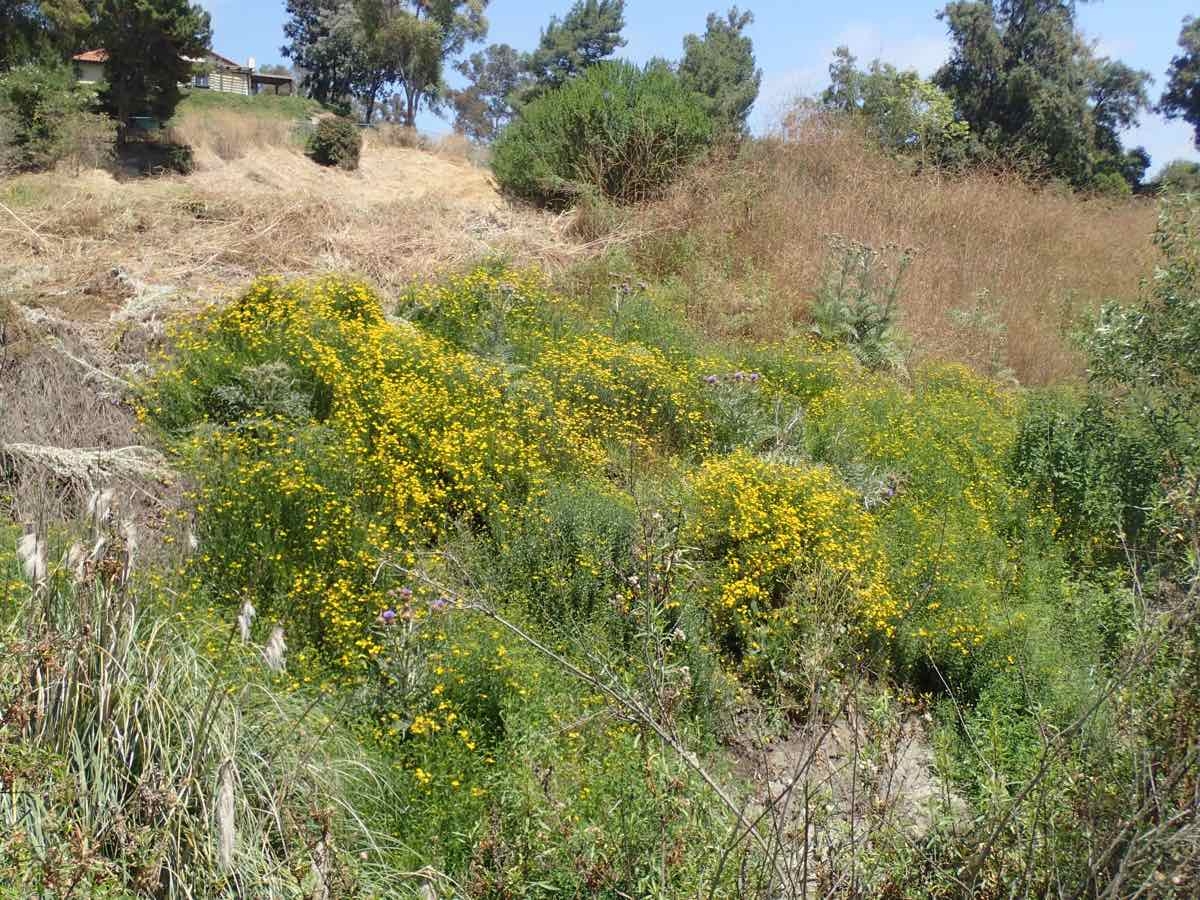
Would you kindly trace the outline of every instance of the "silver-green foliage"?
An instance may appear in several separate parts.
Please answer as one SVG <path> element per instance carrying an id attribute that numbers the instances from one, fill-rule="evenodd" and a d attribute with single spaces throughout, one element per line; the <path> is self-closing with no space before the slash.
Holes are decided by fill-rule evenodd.
<path id="1" fill-rule="evenodd" d="M 811 310 L 813 332 L 825 340 L 844 343 L 861 363 L 871 369 L 889 368 L 900 370 L 904 368 L 904 338 L 896 325 L 897 303 L 903 278 L 914 257 L 914 250 L 888 246 L 880 249 L 834 234 L 829 240 L 832 260 L 827 267 L 818 296 Z"/>

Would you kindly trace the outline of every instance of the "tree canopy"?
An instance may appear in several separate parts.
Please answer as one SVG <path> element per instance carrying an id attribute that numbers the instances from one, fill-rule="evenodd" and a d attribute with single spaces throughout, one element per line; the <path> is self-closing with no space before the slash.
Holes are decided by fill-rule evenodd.
<path id="1" fill-rule="evenodd" d="M 1124 153 L 1119 134 L 1136 123 L 1139 112 L 1149 104 L 1146 88 L 1151 76 L 1114 60 L 1096 57 L 1076 26 L 1073 0 L 959 0 L 949 3 L 939 15 L 948 27 L 953 47 L 949 61 L 935 74 L 934 82 L 951 96 L 959 115 L 992 153 L 1022 160 L 1034 170 L 1065 180 L 1078 187 L 1090 187 L 1106 176 L 1141 179 L 1136 164 L 1143 157 Z"/>
<path id="2" fill-rule="evenodd" d="M 563 18 L 553 17 L 543 31 L 537 48 L 525 58 L 524 65 L 528 78 L 521 91 L 520 102 L 527 103 L 549 90 L 561 86 L 565 81 L 611 55 L 626 43 L 621 34 L 624 27 L 624 0 L 577 0 Z"/>
<path id="3" fill-rule="evenodd" d="M 563 18 L 553 16 L 541 35 L 538 47 L 530 53 L 520 53 L 507 44 L 492 45 L 457 65 L 456 69 L 468 80 L 465 88 L 449 93 L 450 103 L 455 110 L 455 129 L 477 140 L 489 141 L 496 137 L 498 130 L 516 116 L 518 110 L 584 72 L 626 43 L 620 33 L 624 26 L 624 0 L 577 0 Z"/>
<path id="4" fill-rule="evenodd" d="M 107 51 L 104 98 L 106 104 L 120 123 L 127 125 L 132 115 L 149 114 L 163 121 L 170 117 L 182 96 L 179 85 L 190 81 L 194 65 L 192 59 L 201 58 L 211 45 L 211 26 L 209 14 L 202 8 L 185 0 L 101 0 L 97 4 L 91 38 Z"/>
<path id="5" fill-rule="evenodd" d="M 745 132 L 747 117 L 757 97 L 763 73 L 757 68 L 751 38 L 743 32 L 754 20 L 751 11 L 742 12 L 735 6 L 724 16 L 709 14 L 704 36 L 688 35 L 684 38 L 684 55 L 679 67 L 679 76 L 683 84 L 703 97 L 706 110 L 720 129 L 739 134 Z"/>
<path id="6" fill-rule="evenodd" d="M 26 63 L 59 62 L 79 35 L 92 24 L 88 9 L 81 0 L 1 0 L 0 5 L 0 72 Z"/>
<path id="7" fill-rule="evenodd" d="M 484 13 L 488 0 L 288 0 L 284 52 L 304 73 L 304 87 L 313 98 L 328 104 L 344 104 L 350 97 L 360 103 L 365 121 L 372 120 L 378 100 L 390 87 L 398 90 L 397 114 L 402 124 L 412 126 L 422 106 L 437 106 L 446 94 L 443 79 L 445 62 L 459 54 L 468 43 L 482 39 L 488 29 Z"/>
<path id="8" fill-rule="evenodd" d="M 953 103 L 946 93 L 913 70 L 901 70 L 877 59 L 865 71 L 858 68 L 856 59 L 845 46 L 836 49 L 833 63 L 829 67 L 830 83 L 822 95 L 821 104 L 826 109 L 853 114 L 861 118 L 871 135 L 887 150 L 911 156 L 925 164 L 946 166 L 963 162 L 969 150 L 970 127 L 956 117 Z"/>
<path id="9" fill-rule="evenodd" d="M 1194 144 L 1200 150 L 1200 19 L 1189 17 L 1184 20 L 1178 42 L 1181 52 L 1173 58 L 1168 71 L 1168 82 L 1159 104 L 1159 110 L 1170 119 L 1182 119 L 1194 128 Z"/>
<path id="10" fill-rule="evenodd" d="M 469 81 L 466 88 L 451 93 L 450 101 L 455 113 L 455 129 L 477 141 L 488 142 L 495 138 L 502 127 L 511 119 L 512 111 L 509 99 L 520 85 L 524 70 L 521 54 L 508 44 L 492 44 L 483 51 L 472 54 L 455 67 Z"/>

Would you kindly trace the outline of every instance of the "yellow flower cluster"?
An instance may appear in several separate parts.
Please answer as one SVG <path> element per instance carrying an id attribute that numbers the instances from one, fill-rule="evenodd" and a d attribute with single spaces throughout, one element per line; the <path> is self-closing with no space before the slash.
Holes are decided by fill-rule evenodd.
<path id="1" fill-rule="evenodd" d="M 860 623 L 874 631 L 893 633 L 899 611 L 882 578 L 881 557 L 876 547 L 874 523 L 855 497 L 827 468 L 771 463 L 740 450 L 731 455 L 706 462 L 690 479 L 696 507 L 687 539 L 719 564 L 719 582 L 714 592 L 714 616 L 730 634 L 744 637 L 752 628 L 778 618 L 798 572 L 818 566 L 833 574 L 853 596 Z"/>
<path id="2" fill-rule="evenodd" d="M 900 609 L 908 636 L 933 652 L 967 655 L 996 630 L 994 622 L 1004 611 L 1000 601 L 1013 550 L 1004 534 L 1004 525 L 1022 500 L 1004 471 L 1016 434 L 1017 406 L 1012 394 L 960 365 L 932 364 L 917 371 L 910 387 L 886 377 L 865 375 L 841 381 L 809 405 L 809 426 L 824 439 L 840 441 L 842 452 L 852 455 L 867 469 L 891 474 L 894 494 L 878 511 L 880 543 L 887 549 L 890 591 L 904 599 Z"/>
<path id="3" fill-rule="evenodd" d="M 287 285 L 265 278 L 234 303 L 211 314 L 178 338 L 179 364 L 157 378 L 159 403 L 192 403 L 187 416 L 217 425 L 197 430 L 179 448 L 203 477 L 197 506 L 211 541 L 203 560 L 231 601 L 246 588 L 284 595 L 288 617 L 305 623 L 331 659 L 351 668 L 376 652 L 366 632 L 382 602 L 368 583 L 381 554 L 399 555 L 439 536 L 456 521 L 479 521 L 537 493 L 552 471 L 596 467 L 603 456 L 595 440 L 586 440 L 576 419 L 542 416 L 500 367 L 454 348 L 410 323 L 387 321 L 376 297 L 365 285 L 334 279 Z M 251 382 L 267 363 L 286 366 L 288 390 L 304 397 L 304 414 L 276 412 Z M 234 420 L 228 411 L 232 384 L 245 407 Z M 171 411 L 160 405 L 151 413 L 169 419 Z"/>

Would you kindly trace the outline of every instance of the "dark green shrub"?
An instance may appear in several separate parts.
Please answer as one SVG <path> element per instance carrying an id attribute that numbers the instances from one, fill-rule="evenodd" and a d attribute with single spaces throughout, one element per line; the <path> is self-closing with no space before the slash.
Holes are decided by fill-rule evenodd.
<path id="1" fill-rule="evenodd" d="M 195 165 L 193 149 L 189 145 L 179 144 L 171 144 L 166 146 L 166 158 L 168 168 L 181 175 L 190 175 L 195 169 Z"/>
<path id="2" fill-rule="evenodd" d="M 1115 543 L 1118 532 L 1136 540 L 1145 523 L 1146 513 L 1159 482 L 1164 451 L 1152 432 L 1135 418 L 1122 415 L 1095 392 L 1079 399 L 1064 393 L 1048 393 L 1034 398 L 1022 411 L 1012 464 L 1016 478 L 1051 503 L 1060 521 L 1059 532 L 1073 551 L 1094 561 L 1120 562 L 1121 550 Z"/>
<path id="3" fill-rule="evenodd" d="M 71 157 L 89 164 L 99 164 L 110 152 L 115 139 L 115 125 L 110 119 L 93 111 L 96 100 L 91 89 L 77 83 L 69 70 L 61 66 L 25 65 L 0 75 L 0 170 L 32 170 L 48 168 Z"/>
<path id="4" fill-rule="evenodd" d="M 687 90 L 673 73 L 659 65 L 642 69 L 625 62 L 603 62 L 526 107 L 521 117 L 502 133 L 494 148 L 493 169 L 501 185 L 513 194 L 539 203 L 562 204 L 589 193 L 621 202 L 638 201 L 659 193 L 682 167 L 704 152 L 713 137 L 713 124 L 694 93 Z"/>
<path id="5" fill-rule="evenodd" d="M 321 119 L 309 141 L 308 154 L 315 162 L 325 166 L 335 166 L 348 170 L 358 169 L 362 142 L 361 133 L 356 123 L 350 119 L 339 117 L 327 117 Z"/>

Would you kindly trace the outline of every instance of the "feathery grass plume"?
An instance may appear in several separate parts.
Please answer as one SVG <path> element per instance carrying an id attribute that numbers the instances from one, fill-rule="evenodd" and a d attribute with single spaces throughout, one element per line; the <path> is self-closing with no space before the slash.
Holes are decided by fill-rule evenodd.
<path id="1" fill-rule="evenodd" d="M 122 523 L 121 527 L 126 547 L 126 565 L 123 580 L 127 582 L 131 576 L 135 557 L 139 546 L 136 522 L 131 518 L 127 518 Z"/>
<path id="2" fill-rule="evenodd" d="M 263 658 L 266 665 L 271 671 L 282 672 L 286 666 L 285 657 L 286 645 L 284 639 L 284 630 L 282 625 L 276 624 L 273 628 L 267 643 L 262 652 Z"/>
<path id="3" fill-rule="evenodd" d="M 238 629 L 243 643 L 249 642 L 252 624 L 257 612 L 250 600 L 246 600 L 243 604 L 237 618 Z"/>
<path id="4" fill-rule="evenodd" d="M 235 838 L 235 805 L 234 788 L 235 766 L 232 759 L 227 759 L 222 765 L 219 772 L 219 782 L 216 809 L 216 817 L 218 844 L 218 861 L 223 871 L 228 872 L 232 870 Z"/>
<path id="5" fill-rule="evenodd" d="M 331 900 L 328 872 L 330 860 L 330 843 L 331 837 L 329 832 L 328 823 L 326 823 L 320 839 L 313 849 L 310 863 L 311 877 L 315 885 L 310 900 Z"/>
<path id="6" fill-rule="evenodd" d="M 73 579 L 78 583 L 84 580 L 86 573 L 86 566 L 88 559 L 88 552 L 80 542 L 73 542 L 68 551 L 65 564 Z"/>
<path id="7" fill-rule="evenodd" d="M 88 557 L 88 561 L 94 564 L 103 558 L 108 543 L 108 539 L 106 535 L 101 534 L 97 538 Z"/>
<path id="8" fill-rule="evenodd" d="M 106 489 L 102 491 L 94 491 L 89 499 L 87 510 L 88 514 L 92 521 L 94 530 L 97 530 L 106 523 L 109 517 L 114 493 L 113 489 Z"/>
<path id="9" fill-rule="evenodd" d="M 30 532 L 20 539 L 17 546 L 17 556 L 21 563 L 25 577 L 35 584 L 40 584 L 45 581 L 47 572 L 46 557 L 46 545 L 44 539 L 39 539 L 36 532 Z"/>

